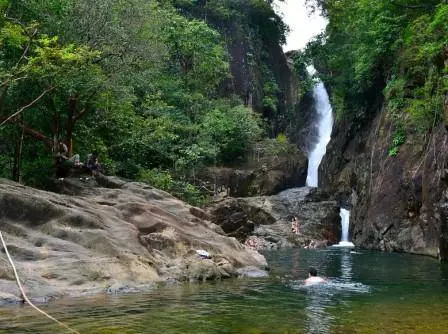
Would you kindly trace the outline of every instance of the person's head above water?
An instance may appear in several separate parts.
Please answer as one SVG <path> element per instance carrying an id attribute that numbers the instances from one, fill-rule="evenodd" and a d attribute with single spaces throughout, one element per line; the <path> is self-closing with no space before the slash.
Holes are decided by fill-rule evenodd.
<path id="1" fill-rule="evenodd" d="M 317 276 L 317 272 L 316 268 L 312 267 L 310 267 L 309 270 L 309 276 Z"/>

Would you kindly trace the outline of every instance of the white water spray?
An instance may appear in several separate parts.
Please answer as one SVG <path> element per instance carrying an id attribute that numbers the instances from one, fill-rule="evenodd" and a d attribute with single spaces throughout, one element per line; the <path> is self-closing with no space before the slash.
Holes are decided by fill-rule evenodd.
<path id="1" fill-rule="evenodd" d="M 334 245 L 340 247 L 354 247 L 354 245 L 351 241 L 350 243 L 348 237 L 349 229 L 350 211 L 347 210 L 341 207 L 340 212 L 341 221 L 342 233 L 341 240 L 338 245 Z"/>
<path id="2" fill-rule="evenodd" d="M 315 102 L 315 106 L 318 117 L 318 140 L 313 149 L 309 152 L 308 161 L 308 170 L 306 182 L 306 185 L 310 187 L 318 187 L 318 169 L 323 157 L 326 152 L 326 147 L 330 140 L 334 120 L 333 119 L 333 114 L 327 91 L 326 90 L 323 83 L 319 80 L 314 87 L 313 91 L 313 95 Z M 315 69 L 311 67 L 307 69 L 311 76 L 315 73 Z"/>
<path id="3" fill-rule="evenodd" d="M 330 103 L 328 94 L 323 83 L 319 80 L 313 88 L 313 95 L 315 103 L 315 109 L 317 113 L 318 139 L 313 149 L 309 152 L 308 161 L 308 172 L 306 181 L 306 185 L 310 187 L 318 187 L 318 169 L 323 157 L 326 153 L 326 147 L 331 139 L 332 128 L 334 122 L 332 108 Z M 340 247 L 354 247 L 353 243 L 349 242 L 348 236 L 350 213 L 348 210 L 341 208 L 340 211 L 342 234 L 341 240 L 337 246 Z M 307 70 L 312 77 L 317 71 L 311 66 Z"/>

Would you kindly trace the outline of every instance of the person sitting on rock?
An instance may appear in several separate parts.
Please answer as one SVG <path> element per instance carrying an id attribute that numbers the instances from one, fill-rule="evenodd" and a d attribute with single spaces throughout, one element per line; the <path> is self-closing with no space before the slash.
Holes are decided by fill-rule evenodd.
<path id="1" fill-rule="evenodd" d="M 327 280 L 319 276 L 317 276 L 317 272 L 316 268 L 312 267 L 310 267 L 308 276 L 309 276 L 304 282 L 305 285 L 310 285 L 314 284 L 323 283 L 327 282 Z"/>
<path id="2" fill-rule="evenodd" d="M 92 176 L 94 176 L 98 174 L 100 170 L 100 166 L 101 167 L 98 160 L 98 153 L 95 151 L 94 151 L 88 155 L 87 167 L 90 171 Z"/>
<path id="3" fill-rule="evenodd" d="M 78 168 L 82 168 L 84 165 L 80 162 L 80 158 L 79 154 L 75 154 L 71 157 L 69 157 L 69 151 L 67 145 L 60 138 L 54 150 L 55 154 L 56 166 L 56 178 L 62 179 L 70 174 L 70 168 L 73 167 Z"/>
<path id="4" fill-rule="evenodd" d="M 56 147 L 56 162 L 57 164 L 61 164 L 65 161 L 68 160 L 68 149 L 66 144 L 60 139 Z"/>

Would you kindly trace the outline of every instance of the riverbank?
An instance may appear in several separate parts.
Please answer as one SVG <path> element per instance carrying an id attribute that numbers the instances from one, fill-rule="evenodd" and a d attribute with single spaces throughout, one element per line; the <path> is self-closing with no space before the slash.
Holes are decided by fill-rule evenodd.
<path id="1" fill-rule="evenodd" d="M 29 298 L 40 301 L 66 296 L 74 296 L 102 292 L 111 293 L 151 288 L 163 282 L 214 280 L 262 272 L 267 266 L 266 259 L 256 251 L 248 250 L 234 238 L 226 237 L 219 226 L 212 224 L 202 210 L 188 205 L 167 193 L 141 183 L 129 182 L 114 178 L 103 178 L 99 187 L 95 180 L 63 179 L 54 185 L 60 193 L 47 192 L 23 186 L 7 180 L 0 180 L 0 227 Z M 14 280 L 13 272 L 3 251 L 0 255 L 1 268 L 0 273 L 0 297 L 4 301 L 19 301 L 20 293 Z M 206 250 L 210 255 L 208 259 L 196 254 L 198 249 Z"/>

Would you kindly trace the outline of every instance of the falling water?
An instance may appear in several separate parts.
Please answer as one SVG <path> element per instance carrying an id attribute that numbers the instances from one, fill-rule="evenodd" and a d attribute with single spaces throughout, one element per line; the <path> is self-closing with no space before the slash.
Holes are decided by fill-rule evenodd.
<path id="1" fill-rule="evenodd" d="M 323 157 L 326 153 L 326 147 L 331 138 L 333 123 L 333 117 L 332 108 L 330 103 L 328 94 L 321 80 L 319 80 L 315 85 L 313 91 L 313 95 L 315 103 L 315 107 L 318 117 L 317 121 L 318 133 L 318 139 L 314 147 L 308 157 L 308 172 L 306 181 L 306 185 L 310 187 L 318 187 L 318 169 Z M 341 208 L 340 210 L 342 233 L 342 239 L 337 246 L 340 247 L 354 247 L 353 243 L 348 241 L 348 236 L 350 212 L 348 210 Z M 307 70 L 312 77 L 316 72 L 314 67 L 310 66 Z"/>
<path id="2" fill-rule="evenodd" d="M 318 187 L 318 169 L 323 157 L 326 152 L 326 147 L 330 140 L 333 124 L 333 116 L 332 109 L 327 92 L 323 83 L 319 80 L 314 87 L 313 91 L 313 95 L 315 102 L 315 106 L 318 116 L 318 139 L 313 149 L 309 152 L 308 161 L 308 172 L 306 181 L 306 185 L 312 187 Z M 315 73 L 315 69 L 311 67 L 307 70 L 311 75 Z"/>
<path id="3" fill-rule="evenodd" d="M 341 240 L 337 246 L 340 247 L 354 247 L 353 243 L 348 241 L 349 223 L 350 215 L 350 211 L 347 210 L 341 207 L 340 212 L 341 221 L 342 233 Z"/>

